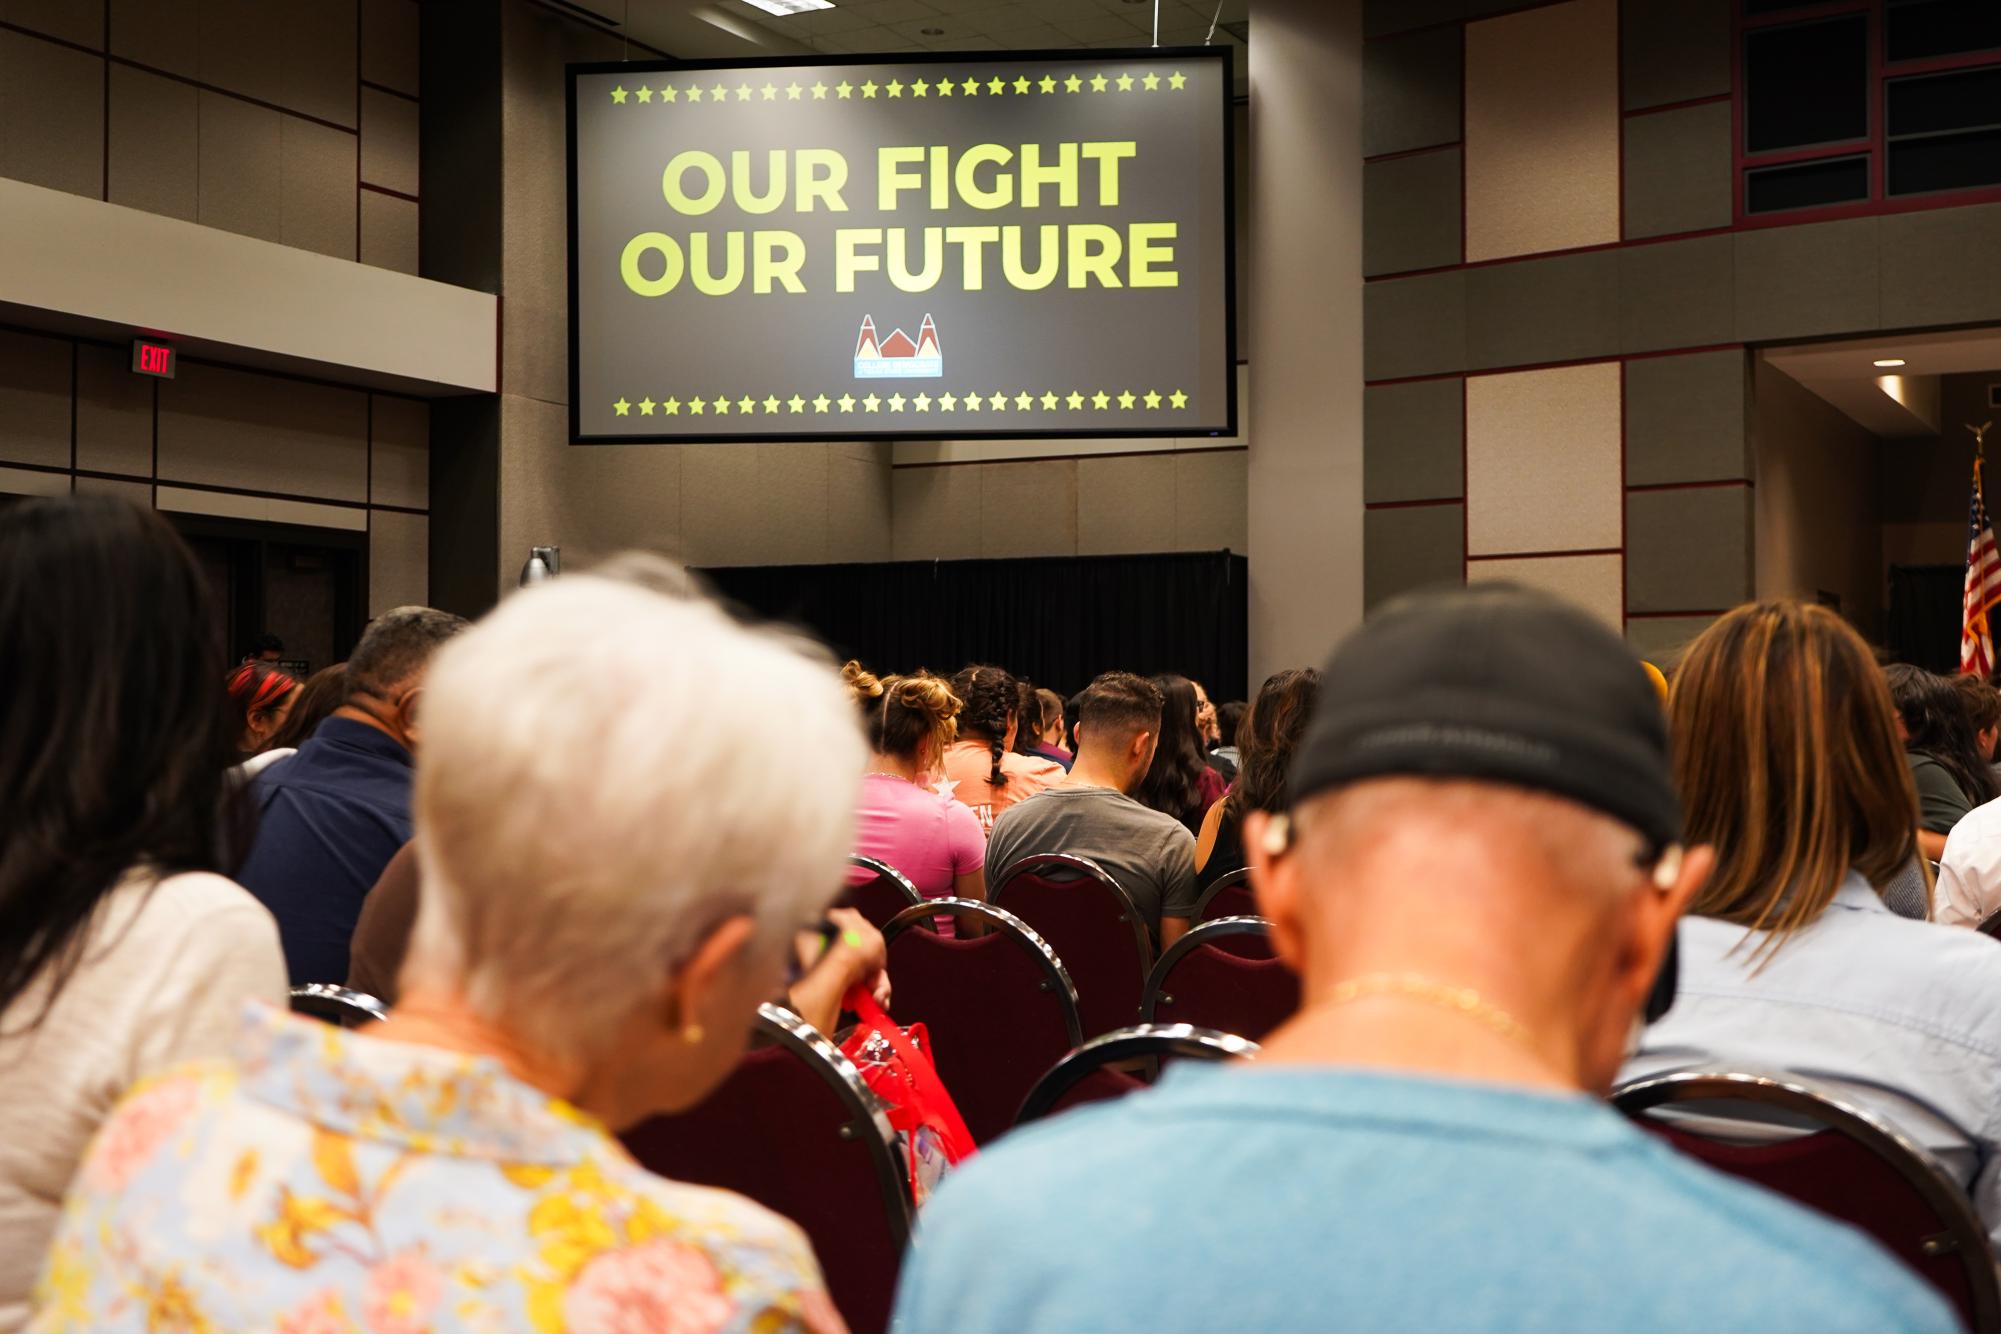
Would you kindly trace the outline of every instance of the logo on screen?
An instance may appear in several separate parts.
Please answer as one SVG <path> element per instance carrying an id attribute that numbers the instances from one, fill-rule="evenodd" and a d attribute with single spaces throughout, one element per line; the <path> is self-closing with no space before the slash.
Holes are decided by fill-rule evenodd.
<path id="1" fill-rule="evenodd" d="M 872 315 L 864 314 L 854 355 L 854 377 L 859 378 L 935 378 L 943 376 L 942 357 L 936 328 L 931 315 L 926 313 L 915 341 L 901 328 L 894 329 L 886 338 L 878 339 Z"/>

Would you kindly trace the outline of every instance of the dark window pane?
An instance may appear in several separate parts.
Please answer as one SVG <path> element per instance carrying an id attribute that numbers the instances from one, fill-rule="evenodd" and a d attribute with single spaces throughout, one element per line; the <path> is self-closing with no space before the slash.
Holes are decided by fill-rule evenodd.
<path id="1" fill-rule="evenodd" d="M 2001 5 L 1992 0 L 1889 0 L 1887 13 L 1886 56 L 1894 61 L 2001 48 Z"/>
<path id="2" fill-rule="evenodd" d="M 1751 153 L 1863 138 L 1868 134 L 1867 19 L 1856 16 L 1785 27 L 1753 30 L 1745 34 L 1746 148 Z"/>
<path id="3" fill-rule="evenodd" d="M 1748 16 L 1755 16 L 1778 13 L 1790 10 L 1805 8 L 1816 0 L 1744 0 L 1743 11 Z"/>
<path id="4" fill-rule="evenodd" d="M 1746 172 L 1746 213 L 1756 214 L 1850 202 L 1868 198 L 1868 157 L 1862 156 L 1827 159 L 1753 170 Z"/>
<path id="5" fill-rule="evenodd" d="M 1953 73 L 1889 81 L 1886 91 L 1887 117 L 1886 132 L 1892 136 L 1933 133 L 2001 124 L 2001 65 Z"/>
<path id="6" fill-rule="evenodd" d="M 1950 135 L 1897 142 L 1889 147 L 1887 190 L 1890 194 L 1900 195 L 2001 184 L 2001 129 L 1989 129 Z"/>

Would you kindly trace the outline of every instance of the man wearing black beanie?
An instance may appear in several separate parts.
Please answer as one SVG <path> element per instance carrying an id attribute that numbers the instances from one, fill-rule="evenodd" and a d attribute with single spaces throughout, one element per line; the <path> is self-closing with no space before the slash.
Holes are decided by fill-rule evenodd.
<path id="1" fill-rule="evenodd" d="M 1524 589 L 1488 585 L 1402 599 L 1383 608 L 1339 647 L 1323 672 L 1316 714 L 1294 762 L 1289 813 L 1248 816 L 1244 836 L 1259 902 L 1282 957 L 1301 975 L 1303 1006 L 1249 1064 L 1171 1069 L 1159 1089 L 1018 1132 L 954 1175 L 930 1204 L 903 1278 L 898 1328 L 914 1332 L 1309 1330 L 1431 1331 L 1618 1330 L 1623 1334 L 1810 1329 L 1820 1334 L 1952 1330 L 1956 1323 L 1931 1292 L 1861 1236 L 1681 1158 L 1601 1103 L 1642 1013 L 1672 999 L 1661 980 L 1678 916 L 1714 865 L 1710 849 L 1683 850 L 1660 703 L 1639 664 L 1617 637 L 1578 610 Z"/>

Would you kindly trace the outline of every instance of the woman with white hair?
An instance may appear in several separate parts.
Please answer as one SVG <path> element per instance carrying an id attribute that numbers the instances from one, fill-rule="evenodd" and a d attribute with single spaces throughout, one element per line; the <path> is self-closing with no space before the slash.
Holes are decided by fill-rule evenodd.
<path id="1" fill-rule="evenodd" d="M 250 1015 L 236 1061 L 142 1085 L 108 1126 L 79 1175 L 43 1287 L 46 1327 L 106 1327 L 169 1314 L 186 1327 L 421 1331 L 437 1322 L 470 1328 L 715 1331 L 840 1328 L 809 1249 L 797 1229 L 738 1196 L 653 1178 L 624 1155 L 611 1131 L 699 1102 L 740 1059 L 756 1004 L 778 991 L 795 932 L 818 919 L 840 884 L 865 746 L 837 674 L 790 642 L 739 627 L 711 604 L 586 574 L 521 592 L 439 653 L 430 677 L 414 803 L 424 889 L 397 1010 L 364 1037 L 265 1009 Z M 774 782 L 771 755 L 811 753 L 824 783 Z"/>

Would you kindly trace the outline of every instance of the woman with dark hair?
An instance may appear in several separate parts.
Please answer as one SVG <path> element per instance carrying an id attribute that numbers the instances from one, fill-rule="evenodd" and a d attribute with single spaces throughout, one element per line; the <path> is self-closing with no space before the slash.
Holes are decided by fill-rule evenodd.
<path id="1" fill-rule="evenodd" d="M 973 809 L 986 832 L 991 833 L 995 818 L 1008 807 L 1065 778 L 1064 768 L 1050 760 L 1014 753 L 1020 720 L 1020 694 L 1017 679 L 1000 667 L 969 664 L 950 680 L 952 692 L 963 704 L 957 720 L 957 739 L 945 749 L 942 790 Z"/>
<path id="2" fill-rule="evenodd" d="M 131 1082 L 179 1064 L 226 1054 L 251 997 L 285 1004 L 286 975 L 273 919 L 247 892 L 214 872 L 234 857 L 224 840 L 235 832 L 226 812 L 237 740 L 223 690 L 224 662 L 204 576 L 184 544 L 159 515 L 110 496 L 25 501 L 0 513 L 0 642 L 0 696 L 0 810 L 7 814 L 0 850 L 0 1329 L 19 1326 L 67 1185 L 92 1136 Z"/>
<path id="3" fill-rule="evenodd" d="M 1144 805 L 1173 817 L 1194 833 L 1198 832 L 1208 810 L 1223 794 L 1227 786 L 1221 776 L 1207 765 L 1197 718 L 1199 704 L 1194 684 L 1184 677 L 1168 674 L 1151 678 L 1165 697 L 1159 738 L 1152 764 L 1132 797 Z"/>
<path id="4" fill-rule="evenodd" d="M 1916 852 L 1917 796 L 1910 771 L 1898 764 L 1901 743 L 1890 691 L 1867 646 L 1841 617 L 1823 606 L 1773 600 L 1742 606 L 1719 618 L 1694 641 L 1679 664 L 1669 705 L 1670 740 L 1687 847 L 1713 849 L 1714 867 L 1678 924 L 1678 982 L 1671 1010 L 1646 1030 L 1620 1081 L 1686 1071 L 1748 1070 L 1810 1078 L 1833 1096 L 1887 1120 L 1936 1159 L 1970 1197 L 1994 1240 L 2001 1240 L 2001 1112 L 1994 1095 L 2001 1064 L 1992 1036 L 2001 1022 L 2001 952 L 1974 932 L 1893 916 L 1883 894 Z"/>
<path id="5" fill-rule="evenodd" d="M 1287 808 L 1286 787 L 1292 756 L 1308 722 L 1317 694 L 1319 674 L 1315 668 L 1283 670 L 1269 677 L 1232 732 L 1242 757 L 1237 779 L 1223 799 L 1210 808 L 1199 831 L 1195 858 L 1196 870 L 1204 885 L 1246 866 L 1240 835 L 1243 818 L 1249 811 L 1280 812 Z"/>
<path id="6" fill-rule="evenodd" d="M 1033 687 L 1024 681 L 1020 683 L 1019 723 L 1015 751 L 1030 758 L 1043 759 L 1059 764 L 1067 773 L 1074 762 L 1074 755 L 1063 746 L 1065 728 L 1065 701 L 1052 690 Z"/>
<path id="7" fill-rule="evenodd" d="M 269 739 L 267 753 L 282 750 L 288 753 L 296 750 L 330 716 L 347 701 L 349 691 L 345 662 L 333 664 L 316 671 L 304 682 L 299 695 L 290 707 L 284 722 Z"/>
<path id="8" fill-rule="evenodd" d="M 229 701 L 230 722 L 237 732 L 237 749 L 241 759 L 248 760 L 271 748 L 272 738 L 282 726 L 302 692 L 301 685 L 295 678 L 268 662 L 252 659 L 228 673 L 225 688 Z"/>
<path id="9" fill-rule="evenodd" d="M 2001 796 L 2001 786 L 1989 762 L 1980 756 L 1975 727 L 1964 700 L 1950 678 L 1901 662 L 1885 669 L 1905 749 L 1905 757 L 1917 789 L 1921 819 L 1920 842 L 1924 857 L 1935 862 L 1943 857 L 1947 834 L 1971 809 Z"/>

